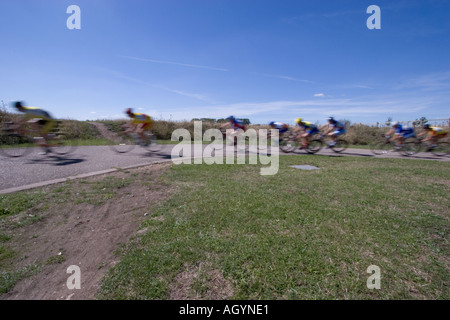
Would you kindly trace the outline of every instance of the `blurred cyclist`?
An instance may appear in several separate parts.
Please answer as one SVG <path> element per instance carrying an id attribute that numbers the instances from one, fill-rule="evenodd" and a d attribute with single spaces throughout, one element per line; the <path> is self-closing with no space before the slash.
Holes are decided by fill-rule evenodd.
<path id="1" fill-rule="evenodd" d="M 150 143 L 150 141 L 148 137 L 143 133 L 146 131 L 150 131 L 153 127 L 154 122 L 153 120 L 149 115 L 141 113 L 134 113 L 131 108 L 127 108 L 125 112 L 131 119 L 131 121 L 127 124 L 129 125 L 129 129 L 125 131 L 126 133 L 133 132 L 133 131 L 138 134 L 142 141 L 148 144 Z"/>
<path id="2" fill-rule="evenodd" d="M 435 147 L 437 144 L 439 139 L 441 139 L 447 136 L 447 132 L 443 128 L 431 126 L 429 124 L 425 124 L 423 127 L 424 131 L 418 134 L 418 137 L 425 135 L 429 135 L 422 141 L 425 142 L 430 141 L 432 145 L 431 144 L 431 148 Z"/>
<path id="3" fill-rule="evenodd" d="M 239 129 L 244 131 L 246 130 L 246 126 L 244 122 L 242 120 L 238 119 L 233 116 L 230 116 L 227 118 L 228 122 L 227 122 L 220 127 L 222 128 L 229 127 L 235 131 L 239 130 Z"/>
<path id="4" fill-rule="evenodd" d="M 302 148 L 304 148 L 308 145 L 309 141 L 313 135 L 319 133 L 319 130 L 316 125 L 312 124 L 311 122 L 305 121 L 304 122 L 302 118 L 299 118 L 295 121 L 298 127 L 292 132 L 296 133 L 300 131 L 303 132 L 298 135 L 302 138 Z"/>
<path id="5" fill-rule="evenodd" d="M 278 129 L 279 131 L 279 133 L 284 133 L 288 131 L 289 130 L 289 126 L 285 123 L 273 121 L 268 124 L 270 125 L 272 129 Z"/>
<path id="6" fill-rule="evenodd" d="M 234 116 L 230 116 L 226 119 L 229 121 L 221 125 L 221 129 L 228 127 L 232 129 L 231 135 L 230 135 L 232 140 L 234 141 L 234 145 L 238 144 L 237 143 L 237 139 L 236 137 L 240 134 L 246 131 L 246 127 L 245 123 L 241 120 L 236 118 Z M 225 134 L 222 130 L 224 136 L 226 135 Z"/>
<path id="7" fill-rule="evenodd" d="M 335 145 L 336 143 L 337 137 L 346 133 L 346 127 L 343 123 L 336 120 L 332 117 L 328 117 L 328 124 L 323 127 L 327 126 L 328 128 L 325 130 L 324 135 L 327 135 L 331 137 L 332 141 L 329 145 L 330 147 Z"/>
<path id="8" fill-rule="evenodd" d="M 286 123 L 275 121 L 271 121 L 270 123 L 269 121 L 269 126 L 273 129 L 277 129 L 278 131 L 278 141 L 279 139 L 280 143 L 283 138 L 283 133 L 285 133 L 289 131 L 289 127 Z M 267 137 L 271 137 L 271 133 L 270 130 L 267 134 Z"/>
<path id="9" fill-rule="evenodd" d="M 268 124 L 270 125 L 272 129 L 278 129 L 279 131 L 279 141 L 281 141 L 284 133 L 288 132 L 289 128 L 288 124 L 280 122 L 272 121 Z M 271 136 L 271 132 L 269 132 L 268 135 L 269 138 Z"/>
<path id="10" fill-rule="evenodd" d="M 21 128 L 25 122 L 30 123 L 34 130 L 42 136 L 37 139 L 37 143 L 45 150 L 39 154 L 43 155 L 50 152 L 49 146 L 47 142 L 48 140 L 48 135 L 51 130 L 56 127 L 57 122 L 48 112 L 42 109 L 35 107 L 24 106 L 22 101 L 18 101 L 13 104 L 17 110 L 26 114 L 23 120 L 19 122 L 19 128 Z M 21 135 L 25 134 L 23 129 L 20 129 L 19 130 Z"/>
<path id="11" fill-rule="evenodd" d="M 390 140 L 393 142 L 397 142 L 395 146 L 399 146 L 403 144 L 406 139 L 411 138 L 416 136 L 413 128 L 409 127 L 405 127 L 398 122 L 396 121 L 391 124 L 391 129 L 385 134 L 386 138 L 390 137 L 393 133 L 394 135 Z"/>

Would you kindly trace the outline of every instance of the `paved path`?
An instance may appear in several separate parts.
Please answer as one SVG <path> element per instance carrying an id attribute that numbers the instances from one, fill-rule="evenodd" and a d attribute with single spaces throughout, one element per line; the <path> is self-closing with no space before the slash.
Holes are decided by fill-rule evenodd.
<path id="1" fill-rule="evenodd" d="M 13 192 L 67 180 L 101 173 L 105 173 L 127 168 L 165 161 L 171 161 L 171 150 L 176 145 L 163 145 L 159 152 L 151 153 L 142 148 L 137 147 L 129 153 L 117 154 L 107 146 L 86 146 L 80 147 L 72 154 L 65 156 L 48 155 L 44 156 L 38 154 L 38 149 L 21 158 L 9 158 L 0 156 L 0 194 Z M 412 160 L 416 159 L 442 161 L 450 161 L 450 157 L 437 157 L 429 153 L 420 153 L 412 157 L 405 157 L 393 152 L 380 156 L 375 156 L 367 149 L 349 149 L 338 155 L 329 149 L 322 149 L 317 155 L 338 157 L 343 156 L 373 157 L 380 158 L 402 158 Z M 303 150 L 298 153 L 289 153 L 289 155 L 296 156 L 307 155 Z M 202 145 L 203 149 L 208 145 Z M 193 151 L 192 155 L 196 156 Z"/>

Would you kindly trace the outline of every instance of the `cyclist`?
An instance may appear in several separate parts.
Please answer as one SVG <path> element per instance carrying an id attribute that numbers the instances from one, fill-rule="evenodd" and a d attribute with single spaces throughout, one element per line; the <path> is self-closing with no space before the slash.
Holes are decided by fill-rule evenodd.
<path id="1" fill-rule="evenodd" d="M 424 131 L 418 134 L 418 137 L 428 134 L 428 138 L 427 136 L 423 141 L 424 142 L 430 141 L 431 143 L 431 147 L 427 150 L 429 150 L 436 146 L 438 142 L 438 140 L 443 138 L 447 136 L 447 132 L 443 128 L 430 126 L 429 124 L 425 124 L 423 127 Z"/>
<path id="2" fill-rule="evenodd" d="M 333 141 L 329 143 L 330 148 L 336 144 L 337 137 L 346 133 L 346 127 L 343 123 L 338 121 L 333 118 L 335 117 L 329 117 L 328 120 L 328 124 L 323 127 L 328 126 L 328 128 L 324 133 L 324 135 L 329 135 Z"/>
<path id="3" fill-rule="evenodd" d="M 221 125 L 221 129 L 228 127 L 232 129 L 231 135 L 233 142 L 234 140 L 234 145 L 237 145 L 237 136 L 242 133 L 246 131 L 246 126 L 244 122 L 242 120 L 238 119 L 233 116 L 230 116 L 226 119 L 229 121 Z M 226 135 L 225 134 L 222 130 L 224 136 Z"/>
<path id="4" fill-rule="evenodd" d="M 288 124 L 280 122 L 272 121 L 268 124 L 270 125 L 272 129 L 278 129 L 279 131 L 279 141 L 281 141 L 284 133 L 288 132 L 289 128 Z M 272 136 L 271 135 L 270 131 L 268 134 L 268 137 Z"/>
<path id="5" fill-rule="evenodd" d="M 278 129 L 279 131 L 279 133 L 284 133 L 288 131 L 289 130 L 289 126 L 285 123 L 272 121 L 268 124 L 270 125 L 272 129 Z"/>
<path id="6" fill-rule="evenodd" d="M 57 122 L 48 112 L 42 109 L 36 107 L 24 106 L 22 101 L 18 101 L 13 104 L 17 110 L 26 114 L 23 120 L 19 122 L 19 129 L 24 122 L 30 123 L 35 131 L 39 133 L 42 137 L 37 140 L 38 144 L 45 150 L 39 154 L 45 155 L 50 152 L 49 146 L 47 142 L 48 140 L 48 136 L 51 130 L 56 127 Z M 20 134 L 24 134 L 23 130 L 21 130 Z"/>
<path id="7" fill-rule="evenodd" d="M 413 128 L 409 127 L 404 127 L 398 122 L 396 121 L 391 124 L 391 129 L 385 134 L 386 138 L 390 137 L 394 132 L 394 136 L 390 139 L 393 142 L 399 142 L 395 144 L 398 146 L 397 147 L 403 145 L 404 141 L 409 138 L 415 137 L 416 136 Z"/>
<path id="8" fill-rule="evenodd" d="M 316 125 L 312 124 L 311 122 L 305 121 L 301 118 L 299 118 L 295 121 L 298 127 L 292 132 L 296 133 L 300 131 L 304 132 L 299 134 L 299 135 L 302 139 L 302 148 L 306 148 L 308 144 L 311 137 L 315 134 L 319 133 L 319 130 Z"/>
<path id="9" fill-rule="evenodd" d="M 220 126 L 222 127 L 221 128 L 229 127 L 234 130 L 233 134 L 240 130 L 246 131 L 246 126 L 244 122 L 242 120 L 238 119 L 233 116 L 229 116 L 227 119 L 229 121 Z"/>
<path id="10" fill-rule="evenodd" d="M 153 127 L 154 122 L 152 118 L 148 115 L 143 113 L 135 113 L 131 108 L 127 108 L 125 112 L 132 120 L 128 123 L 129 128 L 124 132 L 128 133 L 133 131 L 138 134 L 142 141 L 148 145 L 150 143 L 150 139 L 143 133 L 146 131 L 150 131 Z"/>

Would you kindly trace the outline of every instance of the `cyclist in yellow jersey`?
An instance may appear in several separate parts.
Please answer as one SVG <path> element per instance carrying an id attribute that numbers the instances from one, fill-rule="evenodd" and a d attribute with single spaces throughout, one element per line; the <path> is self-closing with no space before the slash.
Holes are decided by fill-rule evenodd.
<path id="1" fill-rule="evenodd" d="M 35 107 L 24 106 L 22 102 L 19 101 L 14 103 L 14 105 L 19 112 L 25 113 L 25 117 L 22 123 L 26 122 L 31 124 L 37 133 L 39 133 L 42 137 L 42 139 L 38 139 L 38 144 L 46 150 L 41 154 L 45 154 L 50 151 L 47 144 L 48 136 L 51 130 L 55 127 L 57 123 L 55 119 L 46 111 L 42 109 Z"/>
<path id="2" fill-rule="evenodd" d="M 430 126 L 429 124 L 425 124 L 423 127 L 424 131 L 418 134 L 419 137 L 424 135 L 428 135 L 429 136 L 422 140 L 425 142 L 429 141 L 432 143 L 432 147 L 436 146 L 438 142 L 438 140 L 443 138 L 447 136 L 447 132 L 443 128 Z"/>
<path id="3" fill-rule="evenodd" d="M 130 123 L 129 124 L 130 128 L 125 132 L 129 132 L 133 131 L 137 133 L 142 140 L 142 141 L 146 141 L 147 143 L 151 143 L 150 142 L 147 136 L 145 136 L 144 131 L 149 131 L 153 128 L 153 124 L 154 124 L 153 120 L 149 115 L 141 113 L 134 113 L 131 108 L 127 108 L 125 112 L 131 119 Z"/>
<path id="4" fill-rule="evenodd" d="M 302 148 L 306 148 L 312 136 L 319 133 L 319 130 L 316 125 L 312 124 L 311 122 L 305 121 L 301 118 L 299 118 L 295 120 L 297 127 L 296 129 L 294 129 L 293 133 L 298 133 L 296 132 L 302 131 L 303 132 L 299 134 L 302 139 Z"/>

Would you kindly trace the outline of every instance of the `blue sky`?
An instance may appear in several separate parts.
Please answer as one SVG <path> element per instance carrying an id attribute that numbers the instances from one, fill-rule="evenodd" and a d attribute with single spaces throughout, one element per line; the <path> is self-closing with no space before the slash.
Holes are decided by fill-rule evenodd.
<path id="1" fill-rule="evenodd" d="M 273 120 L 291 123 L 298 117 L 323 124 L 328 116 L 364 123 L 384 122 L 390 117 L 394 120 L 406 121 L 419 118 L 438 119 L 450 117 L 450 0 L 399 0 L 395 1 L 335 0 L 302 1 L 298 0 L 91 0 L 1 0 L 0 5 L 0 99 L 7 103 L 18 100 L 47 110 L 57 118 L 86 119 L 123 119 L 125 108 L 130 107 L 159 119 L 172 120 L 187 120 L 204 117 L 220 118 L 232 115 L 249 119 L 253 123 L 266 123 Z M 78 5 L 81 10 L 81 30 L 69 30 L 65 22 L 71 15 L 65 12 L 70 5 Z M 365 12 L 371 4 L 381 8 L 381 29 L 368 30 L 366 22 L 371 15 Z"/>

